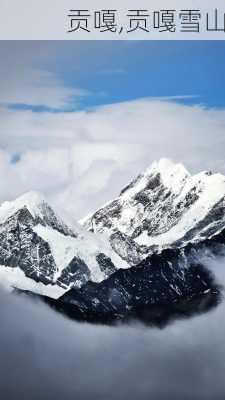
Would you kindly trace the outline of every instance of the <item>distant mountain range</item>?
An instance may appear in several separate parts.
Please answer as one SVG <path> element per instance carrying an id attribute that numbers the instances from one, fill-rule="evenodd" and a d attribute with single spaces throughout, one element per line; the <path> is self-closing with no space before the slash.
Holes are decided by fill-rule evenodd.
<path id="1" fill-rule="evenodd" d="M 77 224 L 64 222 L 41 195 L 34 192 L 28 193 L 14 201 L 3 203 L 0 208 L 0 283 L 10 290 L 14 288 L 45 296 L 53 304 L 70 304 L 75 315 L 88 319 L 121 318 L 139 313 L 153 306 L 169 305 L 217 292 L 217 286 L 212 276 L 204 267 L 204 259 L 225 254 L 225 179 L 223 175 L 204 172 L 191 176 L 183 165 L 163 159 L 152 165 L 121 191 L 120 195 Z"/>

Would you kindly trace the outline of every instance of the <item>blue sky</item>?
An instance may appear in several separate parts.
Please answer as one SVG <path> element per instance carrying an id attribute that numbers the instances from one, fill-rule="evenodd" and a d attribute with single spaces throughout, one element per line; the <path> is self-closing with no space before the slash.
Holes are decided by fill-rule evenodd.
<path id="1" fill-rule="evenodd" d="M 78 44 L 69 42 L 64 46 L 60 43 L 57 52 L 57 45 L 53 60 L 46 62 L 45 67 L 53 70 L 62 77 L 64 83 L 70 87 L 80 87 L 89 91 L 94 95 L 84 97 L 81 102 L 80 108 L 146 97 L 194 96 L 190 99 L 181 99 L 180 102 L 191 103 L 202 103 L 207 106 L 220 107 L 225 106 L 225 43 L 221 41 L 192 41 L 188 42 L 178 41 L 170 42 L 166 41 L 150 42 L 83 42 Z"/>
<path id="2" fill-rule="evenodd" d="M 176 101 L 187 104 L 202 104 L 209 107 L 225 107 L 225 43 L 221 41 L 146 41 L 139 42 L 119 41 L 69 42 L 39 42 L 27 45 L 21 44 L 23 48 L 23 54 L 32 54 L 31 59 L 34 67 L 48 71 L 55 74 L 61 80 L 62 84 L 69 88 L 79 88 L 90 92 L 66 106 L 66 110 L 83 109 L 98 105 L 114 103 L 146 97 L 178 97 Z M 47 108 L 43 105 L 32 107 L 34 111 L 42 111 Z M 29 104 L 20 104 L 19 108 L 30 108 Z"/>

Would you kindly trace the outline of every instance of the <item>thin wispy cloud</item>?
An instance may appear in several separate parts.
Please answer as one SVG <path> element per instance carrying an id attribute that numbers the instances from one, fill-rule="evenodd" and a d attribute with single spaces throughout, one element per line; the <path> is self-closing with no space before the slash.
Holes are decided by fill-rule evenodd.
<path id="1" fill-rule="evenodd" d="M 27 69 L 26 68 L 20 73 L 18 78 L 14 84 L 8 86 L 7 83 L 1 82 L 0 103 L 3 106 L 17 106 L 22 105 L 22 106 L 45 107 L 50 109 L 63 110 L 72 106 L 75 108 L 76 104 L 84 97 L 91 95 L 90 91 L 80 88 L 75 88 L 67 87 L 57 75 L 51 72 L 43 70 Z"/>
<path id="2" fill-rule="evenodd" d="M 165 96 L 153 97 L 150 99 L 155 100 L 180 100 L 193 99 L 197 99 L 201 96 L 197 95 L 173 95 L 169 96 Z"/>

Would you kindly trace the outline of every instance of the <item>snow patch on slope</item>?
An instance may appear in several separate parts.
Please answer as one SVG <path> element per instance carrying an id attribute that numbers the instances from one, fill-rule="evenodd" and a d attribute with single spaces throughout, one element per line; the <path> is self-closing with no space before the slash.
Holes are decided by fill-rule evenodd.
<path id="1" fill-rule="evenodd" d="M 127 268 L 131 267 L 115 253 L 108 242 L 103 237 L 84 231 L 80 226 L 81 233 L 75 238 L 66 236 L 59 232 L 48 227 L 45 227 L 39 224 L 33 230 L 44 240 L 49 244 L 50 248 L 58 270 L 55 276 L 55 281 L 59 278 L 62 272 L 75 257 L 79 258 L 85 262 L 91 273 L 91 279 L 95 282 L 101 282 L 106 276 L 100 269 L 99 265 L 96 259 L 97 255 L 102 252 L 111 259 L 116 268 Z"/>
<path id="2" fill-rule="evenodd" d="M 56 299 L 63 295 L 67 290 L 63 289 L 56 285 L 46 285 L 40 282 L 37 282 L 30 278 L 26 276 L 22 270 L 19 267 L 15 268 L 11 268 L 4 265 L 0 265 L 0 285 L 8 291 L 12 292 L 14 288 L 30 291 L 38 294 L 51 297 Z"/>

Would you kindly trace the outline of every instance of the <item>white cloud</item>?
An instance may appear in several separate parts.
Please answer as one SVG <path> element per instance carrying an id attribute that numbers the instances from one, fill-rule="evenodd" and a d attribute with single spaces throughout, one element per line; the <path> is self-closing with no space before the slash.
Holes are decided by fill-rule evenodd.
<path id="1" fill-rule="evenodd" d="M 173 101 L 143 99 L 135 101 L 105 106 L 88 111 L 65 113 L 33 113 L 29 111 L 15 111 L 4 109 L 0 109 L 0 144 L 3 149 L 0 155 L 0 196 L 1 200 L 14 197 L 30 189 L 40 190 L 56 204 L 61 206 L 71 212 L 75 218 L 79 218 L 116 195 L 125 184 L 154 160 L 166 156 L 182 162 L 193 172 L 203 169 L 211 169 L 225 173 L 224 147 L 225 143 L 225 110 L 208 109 L 201 106 L 187 106 L 179 104 Z M 14 154 L 20 154 L 20 158 L 17 163 L 12 164 L 11 160 Z"/>
<path id="2" fill-rule="evenodd" d="M 7 81 L 2 80 L 1 85 L 0 100 L 0 104 L 4 104 L 8 105 L 13 104 L 23 104 L 31 106 L 42 106 L 55 109 L 61 109 L 75 103 L 81 98 L 90 94 L 89 92 L 83 89 L 66 87 L 64 84 L 54 73 L 38 69 L 26 68 L 19 71 L 19 76 L 11 77 L 10 81 L 6 80 Z"/>

